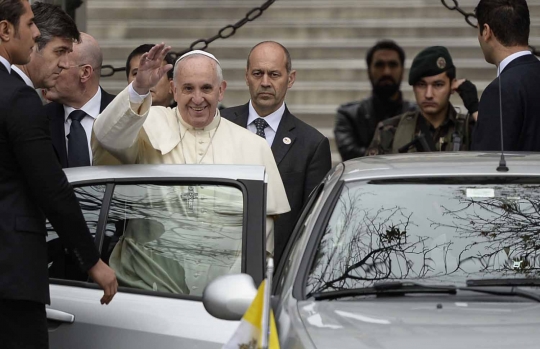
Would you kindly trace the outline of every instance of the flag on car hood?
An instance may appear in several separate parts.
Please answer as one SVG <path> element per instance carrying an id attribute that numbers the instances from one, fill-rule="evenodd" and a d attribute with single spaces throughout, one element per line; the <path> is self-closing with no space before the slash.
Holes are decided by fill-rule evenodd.
<path id="1" fill-rule="evenodd" d="M 256 349 L 261 348 L 263 320 L 263 315 L 265 286 L 266 282 L 264 280 L 259 287 L 255 298 L 242 318 L 239 326 L 232 337 L 223 347 L 223 349 Z M 274 316 L 272 311 L 270 308 L 270 331 L 269 336 L 268 349 L 280 349 Z"/>

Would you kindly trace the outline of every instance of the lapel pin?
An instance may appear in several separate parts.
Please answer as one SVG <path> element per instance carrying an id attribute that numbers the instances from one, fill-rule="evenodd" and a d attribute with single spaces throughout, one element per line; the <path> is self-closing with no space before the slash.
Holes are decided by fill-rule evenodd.
<path id="1" fill-rule="evenodd" d="M 284 139 L 283 137 L 283 143 L 288 144 L 286 145 L 291 144 L 291 139 L 289 137 L 285 137 Z"/>

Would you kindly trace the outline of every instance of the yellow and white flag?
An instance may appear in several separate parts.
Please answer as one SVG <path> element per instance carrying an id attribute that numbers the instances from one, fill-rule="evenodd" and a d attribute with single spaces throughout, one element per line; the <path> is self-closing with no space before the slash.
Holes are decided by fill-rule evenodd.
<path id="1" fill-rule="evenodd" d="M 242 318 L 239 326 L 232 337 L 223 347 L 223 349 L 257 349 L 261 348 L 262 344 L 263 312 L 265 287 L 266 281 L 263 281 L 259 287 L 258 291 L 255 298 Z M 272 311 L 270 308 L 270 329 L 268 345 L 268 349 L 280 349 L 274 316 Z"/>

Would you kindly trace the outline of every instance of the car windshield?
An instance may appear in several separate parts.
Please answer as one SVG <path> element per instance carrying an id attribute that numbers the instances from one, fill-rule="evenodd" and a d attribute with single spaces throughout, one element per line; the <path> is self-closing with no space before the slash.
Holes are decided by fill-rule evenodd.
<path id="1" fill-rule="evenodd" d="M 480 178 L 472 180 L 446 179 L 420 179 L 364 181 L 349 182 L 345 184 L 321 239 L 314 262 L 308 277 L 306 290 L 308 294 L 369 287 L 381 282 L 394 281 L 412 281 L 424 284 L 463 286 L 468 280 L 540 278 L 540 185 L 538 180 Z"/>

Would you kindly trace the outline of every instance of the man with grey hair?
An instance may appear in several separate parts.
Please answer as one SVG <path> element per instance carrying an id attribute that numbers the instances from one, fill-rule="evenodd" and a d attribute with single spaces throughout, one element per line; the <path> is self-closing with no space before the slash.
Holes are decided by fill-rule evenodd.
<path id="1" fill-rule="evenodd" d="M 270 148 L 265 140 L 245 129 L 221 117 L 217 105 L 223 98 L 227 83 L 223 79 L 220 63 L 214 56 L 206 52 L 197 50 L 185 54 L 176 61 L 174 69 L 173 86 L 176 108 L 153 106 L 150 90 L 172 68 L 170 64 L 163 66 L 162 62 L 169 49 L 163 43 L 154 46 L 150 51 L 141 56 L 138 73 L 134 81 L 123 90 L 96 119 L 93 129 L 92 147 L 95 165 L 108 164 L 102 157 L 103 151 L 108 151 L 124 164 L 232 164 L 265 166 L 268 176 L 267 209 L 267 252 L 273 253 L 273 218 L 290 210 L 283 184 Z M 242 209 L 236 211 L 227 198 L 232 197 L 235 189 L 227 187 L 213 188 L 198 186 L 178 188 L 178 204 L 186 207 L 174 215 L 188 221 L 192 215 L 197 217 L 197 222 L 209 222 L 224 212 L 218 211 L 225 208 L 237 227 L 242 230 Z M 117 273 L 120 285 L 129 286 L 136 285 L 150 289 L 159 288 L 164 277 L 151 272 L 157 270 L 170 270 L 170 278 L 179 277 L 177 267 L 172 269 L 149 252 L 148 257 L 135 262 L 145 264 L 145 268 L 134 268 L 126 256 L 135 255 L 129 249 L 137 249 L 136 255 L 145 254 L 145 244 L 133 238 L 130 244 L 118 243 L 111 257 L 111 265 Z M 183 280 L 177 281 L 182 286 L 171 292 L 186 292 L 203 289 L 200 284 L 184 284 Z M 192 263 L 185 261 L 181 266 L 185 271 L 186 280 L 197 280 Z M 230 272 L 240 272 L 239 263 L 229 264 Z M 186 195 L 191 195 L 189 207 L 184 203 Z M 242 243 L 241 233 L 236 243 Z M 208 266 L 208 276 L 214 267 Z M 127 229 L 136 229 L 128 223 Z M 198 274 L 202 266 L 196 265 Z M 177 234 L 173 230 L 166 234 Z M 139 274 L 133 275 L 135 269 Z M 182 260 L 181 256 L 174 260 Z"/>
<path id="2" fill-rule="evenodd" d="M 67 54 L 72 51 L 73 43 L 80 41 L 80 34 L 74 21 L 58 6 L 41 2 L 36 2 L 31 5 L 34 16 L 34 21 L 41 34 L 35 41 L 34 52 L 32 53 L 30 62 L 25 65 L 12 65 L 12 74 L 20 78 L 29 86 L 35 89 L 53 87 L 62 70 L 68 68 L 68 61 Z"/>
<path id="3" fill-rule="evenodd" d="M 90 140 L 94 120 L 115 97 L 99 87 L 100 75 L 103 58 L 98 42 L 89 34 L 81 33 L 81 41 L 73 45 L 73 51 L 68 54 L 68 68 L 63 70 L 58 77 L 55 86 L 47 90 L 45 97 L 53 102 L 45 106 L 46 113 L 50 120 L 51 136 L 53 144 L 63 168 L 69 167 L 90 166 L 92 158 Z"/>

